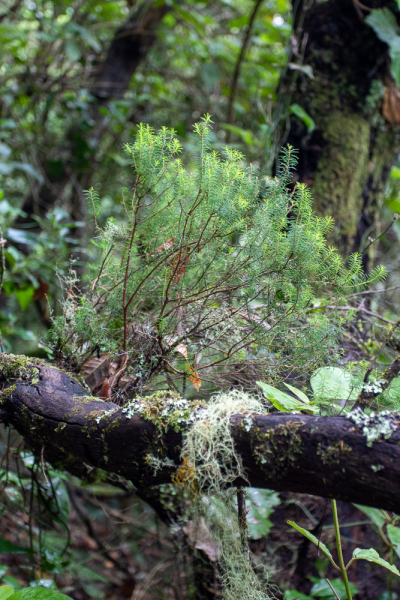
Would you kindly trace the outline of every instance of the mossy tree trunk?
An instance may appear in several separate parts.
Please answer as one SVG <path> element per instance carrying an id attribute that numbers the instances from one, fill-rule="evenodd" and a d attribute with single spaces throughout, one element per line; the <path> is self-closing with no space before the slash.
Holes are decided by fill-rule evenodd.
<path id="1" fill-rule="evenodd" d="M 316 128 L 312 131 L 293 113 L 290 118 L 290 129 L 285 141 L 299 150 L 298 181 L 307 183 L 312 189 L 317 214 L 334 216 L 335 224 L 330 241 L 339 247 L 344 254 L 362 249 L 368 235 L 379 235 L 379 216 L 384 200 L 385 185 L 399 146 L 398 125 L 395 112 L 388 116 L 384 102 L 397 103 L 396 91 L 390 81 L 388 49 L 364 20 L 369 11 L 362 9 L 356 0 L 331 0 L 323 3 L 316 2 L 304 13 L 304 6 L 295 12 L 295 20 L 297 56 L 292 62 L 301 62 L 303 46 L 305 54 L 301 64 L 312 66 L 313 78 L 296 70 L 289 70 L 282 81 L 282 92 L 288 103 L 300 105 L 313 120 Z M 367 0 L 369 8 L 380 8 L 386 5 L 395 10 L 395 5 L 383 0 Z M 373 246 L 370 255 L 365 257 L 365 268 L 371 268 Z"/>

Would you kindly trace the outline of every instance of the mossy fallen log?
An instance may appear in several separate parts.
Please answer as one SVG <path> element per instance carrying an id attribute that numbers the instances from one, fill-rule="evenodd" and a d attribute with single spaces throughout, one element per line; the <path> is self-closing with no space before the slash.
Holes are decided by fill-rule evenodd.
<path id="1" fill-rule="evenodd" d="M 0 353 L 0 418 L 4 424 L 14 426 L 30 446 L 43 449 L 46 461 L 54 463 L 63 459 L 65 468 L 79 463 L 83 474 L 95 468 L 123 477 L 140 489 L 172 481 L 182 464 L 181 451 L 183 436 L 193 419 L 208 418 L 203 402 L 189 402 L 173 394 L 158 393 L 122 406 L 93 397 L 74 376 L 39 360 Z M 275 413 L 268 415 L 236 415 L 231 418 L 232 436 L 249 480 L 236 483 L 257 487 L 306 493 L 364 504 L 400 513 L 400 416 L 384 412 L 376 419 L 355 412 L 352 416 L 319 417 L 302 414 Z"/>

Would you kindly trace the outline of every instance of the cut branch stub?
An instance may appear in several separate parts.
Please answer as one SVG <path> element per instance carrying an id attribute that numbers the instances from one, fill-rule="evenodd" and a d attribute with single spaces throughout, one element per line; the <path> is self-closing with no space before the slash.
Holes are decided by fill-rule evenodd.
<path id="1" fill-rule="evenodd" d="M 13 425 L 31 446 L 46 445 L 46 460 L 63 455 L 90 467 L 96 467 L 130 480 L 139 488 L 169 482 L 181 463 L 180 450 L 185 427 L 178 423 L 169 423 L 160 409 L 160 395 L 147 398 L 144 417 L 136 415 L 132 409 L 91 397 L 73 376 L 37 360 L 0 354 L 0 415 L 5 424 Z M 321 417 L 299 414 L 276 413 L 266 416 L 235 415 L 231 420 L 233 437 L 247 473 L 248 483 L 239 480 L 236 484 L 321 495 L 400 512 L 400 417 L 382 412 L 379 423 L 360 413 L 350 419 L 343 417 Z M 179 406 L 180 398 L 165 394 L 163 402 L 173 401 Z"/>

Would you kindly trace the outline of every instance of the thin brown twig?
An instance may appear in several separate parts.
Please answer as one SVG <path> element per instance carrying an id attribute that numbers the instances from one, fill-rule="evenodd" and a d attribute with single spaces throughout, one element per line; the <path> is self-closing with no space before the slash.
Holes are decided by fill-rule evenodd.
<path id="1" fill-rule="evenodd" d="M 369 247 L 374 243 L 380 239 L 391 227 L 394 223 L 396 221 L 399 219 L 399 214 L 395 213 L 393 218 L 389 225 L 386 228 L 380 235 L 375 238 L 371 239 L 370 237 L 370 243 L 362 249 L 362 254 L 364 254 Z"/>
<path id="2" fill-rule="evenodd" d="M 42 445 L 40 458 L 41 460 L 41 465 L 42 473 L 46 482 L 47 486 L 50 487 L 50 484 L 45 471 L 45 467 L 44 454 L 45 447 L 46 446 Z"/>
<path id="3" fill-rule="evenodd" d="M 398 286 L 394 286 L 380 290 L 368 290 L 351 294 L 348 295 L 347 298 L 355 296 L 364 295 L 375 294 L 379 294 L 395 290 L 400 289 L 400 285 L 396 285 Z"/>
<path id="4" fill-rule="evenodd" d="M 330 587 L 337 600 L 340 600 L 340 598 L 330 582 L 326 577 L 326 581 Z"/>

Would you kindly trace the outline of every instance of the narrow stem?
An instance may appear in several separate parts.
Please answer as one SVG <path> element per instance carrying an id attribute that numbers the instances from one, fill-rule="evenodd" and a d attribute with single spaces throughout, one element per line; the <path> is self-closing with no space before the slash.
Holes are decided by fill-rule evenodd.
<path id="1" fill-rule="evenodd" d="M 238 516 L 239 529 L 240 533 L 241 543 L 243 550 L 249 558 L 248 538 L 247 515 L 246 505 L 245 498 L 245 492 L 243 487 L 238 487 L 237 490 Z"/>
<path id="2" fill-rule="evenodd" d="M 339 563 L 340 568 L 344 582 L 346 590 L 348 600 L 352 600 L 352 596 L 347 575 L 346 566 L 345 568 L 343 557 L 341 543 L 340 531 L 337 510 L 336 500 L 332 499 L 331 501 L 332 509 L 336 540 Z"/>
<path id="3" fill-rule="evenodd" d="M 393 600 L 393 580 L 392 573 L 393 572 L 389 571 L 389 582 L 388 580 L 389 586 L 388 584 L 389 590 L 389 600 Z M 389 562 L 392 566 L 393 562 L 393 546 L 394 545 L 390 544 L 390 555 Z"/>

